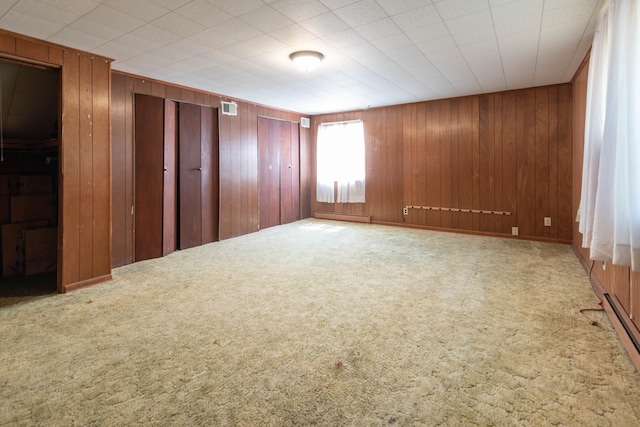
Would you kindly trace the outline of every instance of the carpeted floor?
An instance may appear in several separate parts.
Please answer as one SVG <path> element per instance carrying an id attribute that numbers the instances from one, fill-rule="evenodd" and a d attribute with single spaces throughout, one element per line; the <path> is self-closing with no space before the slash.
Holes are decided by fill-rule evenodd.
<path id="1" fill-rule="evenodd" d="M 640 379 L 603 312 L 580 313 L 580 309 L 597 307 L 598 302 L 570 246 L 311 219 L 114 269 L 112 282 L 65 294 L 0 308 L 0 425 L 76 426 L 186 425 L 227 426 L 385 426 L 393 425 L 478 426 L 627 426 L 640 425 Z"/>

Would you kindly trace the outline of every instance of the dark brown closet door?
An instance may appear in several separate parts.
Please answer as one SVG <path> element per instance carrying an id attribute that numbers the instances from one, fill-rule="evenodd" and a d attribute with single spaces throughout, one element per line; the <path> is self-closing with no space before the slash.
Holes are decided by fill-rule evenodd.
<path id="1" fill-rule="evenodd" d="M 300 218 L 299 199 L 299 133 L 298 124 L 292 122 L 259 117 L 258 126 L 258 134 L 260 174 L 260 229 L 295 221 Z"/>
<path id="2" fill-rule="evenodd" d="M 259 117 L 258 126 L 259 149 L 260 161 L 260 173 L 259 177 L 260 181 L 259 201 L 260 223 L 260 229 L 271 227 L 280 224 L 280 162 L 279 141 L 280 121 Z"/>
<path id="3" fill-rule="evenodd" d="M 218 116 L 217 109 L 201 106 L 201 198 L 202 220 L 202 244 L 213 242 L 218 240 L 219 225 L 219 174 L 218 170 L 219 160 L 218 123 Z"/>
<path id="4" fill-rule="evenodd" d="M 284 224 L 296 221 L 300 218 L 299 207 L 299 137 L 298 124 L 291 122 L 280 122 L 280 157 L 281 161 L 280 180 L 280 210 L 281 214 L 280 223 Z"/>
<path id="5" fill-rule="evenodd" d="M 201 245 L 218 240 L 219 206 L 218 166 L 219 162 L 218 121 L 217 110 L 213 108 L 184 103 L 180 103 L 178 117 L 179 127 L 179 247 L 183 249 Z"/>
<path id="6" fill-rule="evenodd" d="M 177 165 L 176 146 L 177 148 L 176 122 L 177 106 L 175 102 L 170 100 L 164 100 L 164 166 L 163 170 L 164 176 L 163 205 L 163 256 L 167 255 L 175 251 L 176 247 L 177 223 Z"/>
<path id="7" fill-rule="evenodd" d="M 134 223 L 135 261 L 160 257 L 175 250 L 175 203 L 171 203 L 175 198 L 175 120 L 172 120 L 175 104 L 170 101 L 166 102 L 161 98 L 143 95 L 135 95 L 135 131 L 134 136 L 135 176 Z"/>
<path id="8" fill-rule="evenodd" d="M 179 192 L 179 248 L 184 249 L 202 245 L 202 223 L 201 184 L 202 180 L 201 147 L 201 107 L 193 104 L 179 103 L 179 110 Z"/>

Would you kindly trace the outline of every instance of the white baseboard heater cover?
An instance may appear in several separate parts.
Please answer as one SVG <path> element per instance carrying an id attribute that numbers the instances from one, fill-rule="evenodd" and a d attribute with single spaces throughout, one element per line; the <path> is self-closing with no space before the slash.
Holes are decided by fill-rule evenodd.
<path id="1" fill-rule="evenodd" d="M 365 223 L 371 223 L 371 215 L 364 215 L 346 214 L 327 212 L 315 212 L 313 217 L 320 219 L 325 219 L 345 221 Z"/>

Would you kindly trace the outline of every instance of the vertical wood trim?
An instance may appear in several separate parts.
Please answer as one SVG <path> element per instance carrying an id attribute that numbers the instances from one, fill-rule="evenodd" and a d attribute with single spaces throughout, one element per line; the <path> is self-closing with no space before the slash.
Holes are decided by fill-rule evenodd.
<path id="1" fill-rule="evenodd" d="M 164 256 L 175 251 L 177 247 L 177 164 L 178 159 L 177 152 L 177 106 L 176 102 L 165 99 L 163 102 L 163 158 L 162 162 L 163 168 L 163 180 L 161 192 L 162 196 L 162 228 L 161 232 L 162 240 L 162 255 Z"/>
<path id="2" fill-rule="evenodd" d="M 544 226 L 544 217 L 550 216 L 549 203 L 549 156 L 550 152 L 549 139 L 549 89 L 546 87 L 535 89 L 535 127 L 535 213 L 534 218 L 535 236 L 551 237 L 549 231 L 549 227 Z"/>
<path id="3" fill-rule="evenodd" d="M 80 281 L 80 176 L 80 62 L 78 53 L 65 51 L 64 56 L 64 65 L 62 69 L 62 112 L 63 116 L 61 148 L 60 153 L 60 165 L 62 174 L 60 189 L 60 196 L 62 200 L 62 208 L 60 214 L 60 225 L 62 229 L 61 262 L 61 268 L 58 272 L 58 282 L 59 290 L 63 290 L 65 285 L 75 283 Z"/>
<path id="4" fill-rule="evenodd" d="M 119 171 L 126 171 L 127 147 L 125 85 L 126 80 L 124 76 L 115 73 L 112 77 L 112 90 L 111 113 L 113 118 L 112 133 L 112 170 Z M 126 247 L 127 233 L 127 200 L 125 191 L 112 191 L 112 255 L 111 262 L 114 267 L 127 264 L 127 251 Z M 111 178 L 113 189 L 118 188 L 123 190 L 127 188 L 127 173 L 112 173 Z"/>
<path id="5" fill-rule="evenodd" d="M 81 56 L 79 65 L 80 77 L 80 121 L 79 126 L 80 142 L 80 219 L 80 280 L 84 281 L 92 277 L 93 257 L 93 218 L 94 214 L 93 207 L 93 186 L 94 182 L 93 169 L 93 106 L 92 61 L 89 57 Z"/>
<path id="6" fill-rule="evenodd" d="M 93 156 L 92 160 L 93 174 L 93 187 L 92 191 L 93 213 L 92 223 L 93 227 L 93 240 L 92 249 L 94 253 L 91 277 L 96 277 L 110 274 L 111 268 L 111 183 L 111 173 L 112 169 L 110 135 L 111 124 L 110 115 L 110 98 L 111 88 L 110 63 L 103 59 L 93 58 L 92 63 L 93 98 L 92 137 Z"/>

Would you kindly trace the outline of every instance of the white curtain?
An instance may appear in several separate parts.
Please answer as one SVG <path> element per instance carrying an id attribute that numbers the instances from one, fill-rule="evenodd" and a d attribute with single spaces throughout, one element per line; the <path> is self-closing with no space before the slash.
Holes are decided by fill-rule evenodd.
<path id="1" fill-rule="evenodd" d="M 611 262 L 617 265 L 630 266 L 633 271 L 640 271 L 640 65 L 640 8 L 638 0 L 613 0 L 594 39 L 589 70 L 581 200 L 578 213 L 579 229 L 583 236 L 583 246 L 590 248 L 590 259 Z"/>
<path id="2" fill-rule="evenodd" d="M 364 129 L 362 120 L 361 121 L 345 122 L 322 124 L 318 127 L 317 148 L 317 186 L 316 197 L 317 201 L 333 203 L 335 199 L 338 203 L 365 203 L 365 154 Z M 337 200 L 334 194 L 334 182 L 338 183 Z"/>

